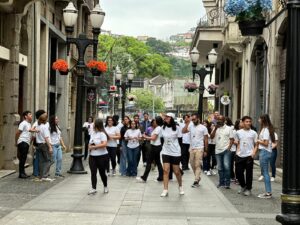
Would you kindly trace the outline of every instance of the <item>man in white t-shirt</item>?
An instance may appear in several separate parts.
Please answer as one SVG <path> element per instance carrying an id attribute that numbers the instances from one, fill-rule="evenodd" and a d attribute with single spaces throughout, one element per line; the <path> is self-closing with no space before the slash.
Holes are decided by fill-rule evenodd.
<path id="1" fill-rule="evenodd" d="M 22 114 L 23 120 L 19 125 L 18 129 L 15 136 L 16 145 L 18 149 L 18 154 L 17 154 L 19 161 L 19 178 L 25 179 L 25 178 L 29 177 L 25 172 L 25 164 L 27 157 L 28 152 L 32 136 L 31 132 L 34 132 L 35 130 L 31 128 L 32 117 L 32 113 L 29 111 L 24 111 Z"/>
<path id="2" fill-rule="evenodd" d="M 201 176 L 201 170 L 200 165 L 203 158 L 204 151 L 205 152 L 207 152 L 208 144 L 208 131 L 206 127 L 200 123 L 200 120 L 198 114 L 193 114 L 191 119 L 193 123 L 186 124 L 182 131 L 182 133 L 186 133 L 190 132 L 190 163 L 193 170 L 195 176 L 195 180 L 193 184 L 192 183 L 192 187 L 199 187 L 199 183 L 201 179 L 200 174 Z"/>
<path id="3" fill-rule="evenodd" d="M 233 135 L 232 128 L 226 125 L 225 122 L 225 117 L 220 115 L 217 119 L 217 124 L 214 130 L 210 135 L 211 139 L 215 139 L 216 147 L 215 145 L 215 150 L 217 162 L 218 171 L 219 175 L 219 183 L 216 187 L 223 187 L 227 189 L 230 189 L 230 174 L 231 156 L 231 152 L 230 150 L 232 146 L 234 139 Z"/>
<path id="4" fill-rule="evenodd" d="M 257 133 L 251 129 L 252 121 L 251 117 L 245 115 L 242 119 L 243 125 L 243 129 L 237 131 L 236 136 L 237 142 L 238 140 L 236 155 L 236 176 L 238 180 L 241 187 L 240 194 L 243 194 L 248 197 L 251 193 L 253 177 L 253 160 L 255 155 L 257 151 L 257 146 L 256 144 L 258 137 Z M 244 174 L 246 170 L 246 181 Z"/>
<path id="5" fill-rule="evenodd" d="M 189 165 L 188 167 L 190 155 L 189 151 L 190 145 L 190 134 L 188 131 L 187 133 L 183 133 L 182 138 L 181 158 L 182 170 L 189 170 Z M 181 130 L 182 129 L 184 128 L 186 124 L 190 124 L 190 115 L 186 114 L 188 115 L 184 115 L 183 119 L 184 121 L 184 123 L 180 123 Z"/>

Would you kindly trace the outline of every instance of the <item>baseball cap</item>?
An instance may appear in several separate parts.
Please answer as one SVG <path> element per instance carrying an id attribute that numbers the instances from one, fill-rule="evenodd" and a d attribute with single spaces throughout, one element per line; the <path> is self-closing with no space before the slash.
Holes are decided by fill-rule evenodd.
<path id="1" fill-rule="evenodd" d="M 175 114 L 173 113 L 167 113 L 166 116 L 171 117 L 174 119 L 175 119 Z"/>

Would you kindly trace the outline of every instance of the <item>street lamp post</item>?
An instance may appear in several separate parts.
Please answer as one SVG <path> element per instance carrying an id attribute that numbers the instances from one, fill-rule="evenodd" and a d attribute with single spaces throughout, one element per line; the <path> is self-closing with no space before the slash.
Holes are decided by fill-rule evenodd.
<path id="1" fill-rule="evenodd" d="M 115 77 L 116 81 L 116 86 L 121 89 L 122 96 L 121 100 L 122 108 L 122 113 L 121 111 L 122 120 L 125 116 L 125 110 L 126 94 L 126 90 L 128 89 L 130 93 L 132 82 L 134 75 L 133 71 L 130 69 L 127 75 L 127 80 L 123 81 L 122 80 L 122 74 L 118 65 L 116 68 L 116 75 Z"/>
<path id="2" fill-rule="evenodd" d="M 203 96 L 205 88 L 204 83 L 205 78 L 209 73 L 210 77 L 210 82 L 212 77 L 214 65 L 216 64 L 217 60 L 217 54 L 214 48 L 208 53 L 208 60 L 210 64 L 210 68 L 208 71 L 206 68 L 202 67 L 201 68 L 197 70 L 197 64 L 200 56 L 199 52 L 196 47 L 194 47 L 190 54 L 191 62 L 192 60 L 193 76 L 193 81 L 195 78 L 196 73 L 198 75 L 200 79 L 199 90 L 199 95 L 198 110 L 198 114 L 201 119 L 202 119 L 203 109 Z"/>
<path id="3" fill-rule="evenodd" d="M 288 10 L 287 47 L 286 85 L 285 92 L 284 137 L 283 166 L 283 174 L 281 204 L 281 214 L 276 217 L 277 221 L 284 225 L 292 225 L 300 224 L 300 163 L 299 165 L 300 157 L 300 153 L 298 144 L 300 131 L 300 122 L 299 118 L 300 112 L 300 98 L 299 100 L 300 92 L 300 81 L 299 77 L 300 69 L 299 59 L 300 55 L 300 47 L 299 43 L 300 37 L 299 29 L 300 21 L 300 0 L 288 0 L 287 5 Z"/>
<path id="4" fill-rule="evenodd" d="M 74 143 L 74 148 L 72 156 L 73 160 L 69 173 L 80 174 L 88 173 L 84 169 L 82 161 L 83 154 L 82 153 L 82 109 L 83 83 L 84 75 L 86 67 L 84 57 L 86 49 L 89 45 L 93 45 L 93 56 L 95 60 L 97 57 L 97 51 L 98 39 L 104 19 L 105 14 L 98 3 L 91 12 L 90 17 L 91 22 L 93 35 L 93 39 L 87 39 L 85 34 L 80 34 L 78 38 L 74 38 L 70 37 L 74 30 L 74 26 L 77 21 L 78 14 L 78 10 L 74 6 L 74 4 L 70 1 L 67 7 L 63 11 L 63 15 L 64 21 L 66 28 L 67 38 L 66 42 L 67 46 L 67 54 L 69 57 L 70 45 L 73 44 L 77 46 L 78 52 L 78 60 L 76 66 L 77 82 L 76 109 L 75 120 Z"/>

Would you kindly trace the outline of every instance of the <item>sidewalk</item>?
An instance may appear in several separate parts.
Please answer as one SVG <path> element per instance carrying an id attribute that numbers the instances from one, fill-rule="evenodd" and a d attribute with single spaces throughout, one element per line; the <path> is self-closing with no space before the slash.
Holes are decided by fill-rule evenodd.
<path id="1" fill-rule="evenodd" d="M 100 180 L 98 180 L 98 193 L 93 196 L 88 196 L 87 192 L 90 188 L 90 175 L 72 175 L 34 199 L 1 219 L 0 224 L 12 225 L 25 224 L 37 225 L 38 224 L 64 225 L 73 224 L 120 224 L 124 225 L 135 224 L 143 225 L 154 224 L 165 225 L 169 224 L 176 225 L 194 224 L 203 225 L 249 225 L 244 217 L 224 196 L 215 186 L 215 184 L 206 176 L 202 176 L 201 187 L 196 189 L 189 187 L 193 181 L 193 176 L 191 171 L 186 172 L 183 178 L 184 180 L 185 196 L 178 196 L 177 182 L 170 182 L 169 193 L 169 197 L 161 198 L 162 184 L 154 181 L 157 172 L 151 171 L 147 184 L 141 183 L 136 183 L 135 178 L 120 177 L 122 176 L 109 177 L 109 188 L 110 192 L 107 195 L 102 193 L 103 189 Z M 140 175 L 145 168 L 139 168 Z"/>

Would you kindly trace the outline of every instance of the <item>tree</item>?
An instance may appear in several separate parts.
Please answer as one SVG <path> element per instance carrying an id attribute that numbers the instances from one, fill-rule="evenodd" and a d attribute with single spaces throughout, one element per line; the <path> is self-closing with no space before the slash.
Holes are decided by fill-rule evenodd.
<path id="1" fill-rule="evenodd" d="M 153 110 L 153 105 L 154 107 L 154 112 L 157 113 L 163 112 L 165 108 L 164 104 L 163 99 L 155 95 L 154 94 L 154 93 L 149 90 L 143 89 L 137 89 L 133 91 L 131 93 L 137 97 L 136 103 L 136 107 L 144 111 L 152 112 Z"/>
<path id="2" fill-rule="evenodd" d="M 148 38 L 146 44 L 146 45 L 150 47 L 153 52 L 158 53 L 162 55 L 166 55 L 166 53 L 168 53 L 172 51 L 172 45 L 171 47 L 170 43 L 155 39 L 156 38 Z"/>

